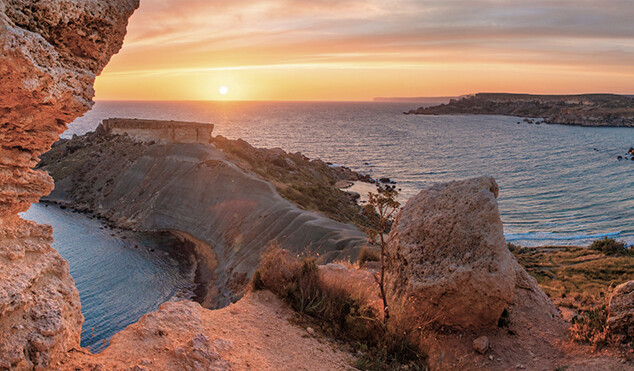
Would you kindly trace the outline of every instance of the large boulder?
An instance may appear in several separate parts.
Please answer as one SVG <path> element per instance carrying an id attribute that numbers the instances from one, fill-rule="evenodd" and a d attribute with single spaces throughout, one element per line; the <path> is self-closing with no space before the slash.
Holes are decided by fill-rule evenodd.
<path id="1" fill-rule="evenodd" d="M 441 325 L 474 329 L 495 328 L 504 310 L 513 302 L 518 266 L 506 245 L 496 199 L 499 187 L 491 176 L 434 185 L 424 190 L 408 201 L 397 217 L 389 238 L 386 280 L 394 302 L 407 301 L 420 314 Z"/>
<path id="2" fill-rule="evenodd" d="M 616 287 L 609 300 L 608 315 L 608 331 L 611 336 L 618 341 L 623 343 L 632 342 L 634 339 L 634 280 L 622 284 Z"/>

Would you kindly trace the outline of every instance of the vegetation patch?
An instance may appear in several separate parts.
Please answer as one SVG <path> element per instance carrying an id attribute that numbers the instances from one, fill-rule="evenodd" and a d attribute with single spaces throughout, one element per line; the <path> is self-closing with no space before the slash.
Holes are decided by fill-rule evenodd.
<path id="1" fill-rule="evenodd" d="M 601 344 L 606 343 L 607 300 L 612 289 L 620 284 L 634 279 L 634 253 L 621 242 L 611 239 L 606 238 L 593 242 L 588 248 L 580 247 L 554 247 L 524 248 L 508 243 L 509 249 L 516 257 L 522 266 L 537 280 L 539 285 L 551 299 L 556 306 L 572 309 L 571 324 L 571 336 L 573 340 L 586 343 Z"/>
<path id="2" fill-rule="evenodd" d="M 606 339 L 606 330 L 608 313 L 607 312 L 606 305 L 601 305 L 583 312 L 580 316 L 573 317 L 571 321 L 571 335 L 573 340 L 581 342 L 596 344 L 603 343 Z"/>
<path id="3" fill-rule="evenodd" d="M 260 267 L 253 277 L 253 289 L 268 289 L 276 294 L 298 312 L 317 322 L 324 331 L 350 345 L 354 350 L 362 353 L 354 367 L 370 370 L 391 370 L 403 368 L 411 370 L 420 370 L 427 369 L 425 356 L 419 352 L 418 347 L 411 340 L 410 331 L 395 319 L 385 323 L 380 313 L 365 300 L 362 294 L 356 293 L 343 283 L 332 282 L 328 283 L 323 279 L 314 257 L 292 257 L 289 252 L 273 245 L 262 257 Z"/>
<path id="4" fill-rule="evenodd" d="M 311 160 L 300 153 L 288 153 L 280 149 L 271 149 L 255 148 L 242 139 L 230 140 L 218 135 L 214 139 L 214 144 L 218 149 L 222 150 L 229 159 L 244 170 L 252 172 L 273 183 L 281 196 L 297 205 L 302 209 L 320 212 L 335 220 L 346 223 L 351 222 L 363 227 L 367 224 L 365 218 L 361 213 L 361 208 L 350 194 L 336 187 L 336 183 L 343 180 L 350 181 L 362 180 L 369 181 L 369 176 L 362 176 L 346 167 L 332 166 L 320 160 Z"/>
<path id="5" fill-rule="evenodd" d="M 601 252 L 607 255 L 614 256 L 634 256 L 634 250 L 627 248 L 624 242 L 618 241 L 614 239 L 605 237 L 604 239 L 595 241 L 591 244 L 590 249 Z"/>

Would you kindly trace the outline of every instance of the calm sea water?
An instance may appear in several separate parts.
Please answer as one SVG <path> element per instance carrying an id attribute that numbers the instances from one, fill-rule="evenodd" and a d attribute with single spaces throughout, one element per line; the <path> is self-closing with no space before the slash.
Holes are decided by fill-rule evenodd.
<path id="1" fill-rule="evenodd" d="M 387 103 L 239 102 L 98 102 L 92 111 L 72 124 L 64 136 L 92 131 L 103 118 L 122 117 L 199 121 L 215 123 L 215 133 L 234 139 L 241 138 L 258 147 L 279 147 L 292 152 L 300 151 L 309 157 L 344 165 L 376 177 L 386 176 L 397 181 L 404 198 L 411 197 L 429 184 L 483 175 L 493 175 L 500 186 L 499 202 L 507 240 L 526 246 L 554 244 L 563 245 L 586 244 L 601 236 L 612 236 L 634 244 L 634 161 L 617 161 L 634 143 L 634 128 L 589 128 L 570 126 L 516 124 L 519 118 L 498 116 L 425 116 L 403 115 L 402 111 L 415 108 L 415 104 Z"/>
<path id="2" fill-rule="evenodd" d="M 69 262 L 70 272 L 79 291 L 82 307 L 82 312 L 85 318 L 81 339 L 81 345 L 97 351 L 104 349 L 113 335 L 139 319 L 142 315 L 156 310 L 163 302 L 191 297 L 193 288 L 193 269 L 188 255 L 178 254 L 178 249 L 173 248 L 174 240 L 165 236 L 108 229 L 104 224 L 97 220 L 90 219 L 84 215 L 61 209 L 53 205 L 34 204 L 27 212 L 22 214 L 23 218 L 51 225 L 54 230 L 54 240 L 53 247 Z"/>

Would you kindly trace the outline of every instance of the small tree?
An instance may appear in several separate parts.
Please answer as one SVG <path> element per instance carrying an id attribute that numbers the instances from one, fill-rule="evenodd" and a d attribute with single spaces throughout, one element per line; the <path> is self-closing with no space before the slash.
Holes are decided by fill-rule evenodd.
<path id="1" fill-rule="evenodd" d="M 390 230 L 392 224 L 396 213 L 400 207 L 400 203 L 396 199 L 398 192 L 389 186 L 379 188 L 377 193 L 368 193 L 369 199 L 363 210 L 363 214 L 366 216 L 369 227 L 365 228 L 365 231 L 368 236 L 370 244 L 380 246 L 380 269 L 379 276 L 375 275 L 375 279 L 380 288 L 380 292 L 384 307 L 384 319 L 386 322 L 389 318 L 389 308 L 386 295 L 384 282 L 385 272 L 385 260 L 387 244 L 386 235 Z"/>

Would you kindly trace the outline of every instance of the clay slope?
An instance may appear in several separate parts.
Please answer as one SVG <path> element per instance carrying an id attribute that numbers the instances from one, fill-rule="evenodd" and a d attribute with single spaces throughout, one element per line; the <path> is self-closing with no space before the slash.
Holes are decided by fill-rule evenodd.
<path id="1" fill-rule="evenodd" d="M 45 172 L 32 170 L 38 159 L 66 128 L 66 124 L 90 109 L 95 77 L 122 45 L 128 18 L 139 4 L 137 0 L 45 0 L 0 0 L 0 368 L 28 369 L 34 367 L 46 367 L 57 362 L 65 351 L 78 346 L 82 320 L 78 294 L 68 270 L 68 265 L 51 247 L 51 228 L 24 221 L 16 215 L 53 189 L 53 181 Z"/>
<path id="2" fill-rule="evenodd" d="M 259 263 L 261 252 L 274 241 L 289 251 L 300 254 L 307 249 L 320 256 L 325 261 L 356 256 L 358 249 L 367 242 L 365 235 L 354 225 L 337 222 L 317 213 L 300 209 L 292 203 L 278 195 L 273 185 L 253 174 L 242 170 L 212 145 L 196 144 L 138 144 L 123 136 L 89 134 L 90 140 L 81 142 L 80 138 L 64 144 L 65 152 L 75 151 L 57 159 L 46 158 L 46 167 L 56 179 L 56 188 L 47 199 L 70 204 L 79 209 L 93 211 L 120 226 L 140 230 L 173 230 L 185 233 L 208 244 L 215 255 L 215 287 L 210 287 L 209 307 L 222 307 L 240 295 L 242 288 Z M 75 143 L 84 143 L 85 147 L 75 148 Z"/>

